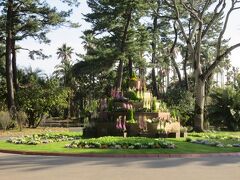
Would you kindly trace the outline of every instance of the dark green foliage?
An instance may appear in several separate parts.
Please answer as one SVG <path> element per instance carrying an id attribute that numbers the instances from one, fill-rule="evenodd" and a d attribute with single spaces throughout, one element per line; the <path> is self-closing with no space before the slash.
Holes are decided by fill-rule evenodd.
<path id="1" fill-rule="evenodd" d="M 211 102 L 208 109 L 208 118 L 210 123 L 215 126 L 224 128 L 225 126 L 229 130 L 233 130 L 235 131 L 240 129 L 240 91 L 239 89 L 235 90 L 235 89 L 231 87 L 228 87 L 224 89 L 219 88 L 214 90 L 210 95 L 212 101 Z"/>
<path id="2" fill-rule="evenodd" d="M 134 91 L 130 90 L 128 92 L 123 95 L 130 100 L 136 101 L 140 99 L 138 98 L 136 93 Z"/>
<path id="3" fill-rule="evenodd" d="M 21 0 L 16 0 L 13 2 L 14 10 L 13 14 L 14 26 L 14 34 L 16 34 L 16 40 L 22 40 L 28 37 L 36 38 L 37 39 L 43 42 L 49 42 L 49 41 L 46 36 L 46 34 L 50 29 L 52 27 L 63 25 L 65 23 L 71 24 L 70 23 L 69 21 L 68 23 L 66 18 L 70 16 L 71 12 L 72 12 L 70 8 L 69 9 L 65 9 L 65 11 L 58 11 L 56 7 L 52 7 L 44 0 L 27 0 L 19 1 Z M 5 15 L 8 1 L 3 2 L 5 3 L 0 4 L 2 9 L 3 15 Z"/>
<path id="4" fill-rule="evenodd" d="M 31 127 L 37 127 L 44 116 L 50 112 L 53 108 L 58 108 L 58 107 L 62 109 L 67 107 L 68 104 L 67 99 L 67 90 L 59 86 L 59 82 L 55 79 L 50 79 L 46 80 L 46 79 L 40 77 L 33 72 L 29 72 L 25 74 L 24 74 L 20 82 L 23 85 L 19 90 L 17 94 L 17 100 L 18 107 L 26 113 L 28 117 L 28 126 Z"/>
<path id="5" fill-rule="evenodd" d="M 13 3 L 14 10 L 12 16 L 13 23 L 11 29 L 13 32 L 13 39 L 16 41 L 20 41 L 29 38 L 33 38 L 38 41 L 42 43 L 49 43 L 50 41 L 46 35 L 50 31 L 52 27 L 55 27 L 63 25 L 72 25 L 72 23 L 66 19 L 71 15 L 72 9 L 71 11 L 71 6 L 79 4 L 76 0 L 59 0 L 70 5 L 69 9 L 65 9 L 65 11 L 58 11 L 56 7 L 52 7 L 44 0 L 26 0 L 22 1 L 18 0 L 15 0 Z M 44 55 L 41 50 L 33 50 L 29 49 L 29 55 L 33 60 L 36 56 L 39 58 L 46 58 L 49 56 Z M 2 21 L 6 21 L 7 6 L 8 0 L 0 4 L 0 6 L 2 9 L 3 16 Z M 5 29 L 2 30 L 5 31 Z"/>
<path id="6" fill-rule="evenodd" d="M 182 126 L 191 125 L 192 125 L 192 121 L 194 113 L 194 102 L 193 95 L 191 92 L 184 90 L 184 88 L 176 86 L 176 87 L 169 89 L 165 95 L 164 99 L 168 106 L 169 107 L 170 107 L 172 114 L 173 112 L 178 115 L 176 115 L 180 120 Z"/>
<path id="7" fill-rule="evenodd" d="M 95 1 L 88 0 L 87 3 L 90 8 L 93 11 L 85 15 L 85 20 L 92 24 L 92 30 L 85 31 L 85 35 L 84 39 L 88 42 L 86 47 L 87 53 L 83 60 L 87 61 L 90 57 L 94 62 L 91 64 L 95 64 L 99 67 L 96 69 L 102 70 L 111 67 L 115 62 L 119 62 L 119 65 L 117 69 L 117 77 L 114 86 L 117 88 L 121 89 L 123 81 L 124 65 L 125 67 L 128 60 L 129 77 L 133 72 L 133 65 L 137 61 L 143 62 L 142 59 L 145 49 L 148 44 L 147 39 L 147 32 L 145 27 L 140 24 L 140 19 L 146 12 L 148 5 L 144 0 L 134 1 L 129 0 L 119 1 L 115 0 L 111 1 L 93 0 Z M 83 66 L 87 66 L 87 64 L 82 62 Z M 89 38 L 89 34 L 91 38 Z"/>

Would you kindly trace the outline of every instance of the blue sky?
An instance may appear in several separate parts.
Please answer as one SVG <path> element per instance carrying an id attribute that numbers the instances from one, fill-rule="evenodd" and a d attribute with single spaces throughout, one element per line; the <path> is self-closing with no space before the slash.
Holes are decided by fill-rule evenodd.
<path id="1" fill-rule="evenodd" d="M 80 28 L 71 28 L 63 27 L 56 30 L 54 30 L 47 35 L 51 42 L 49 45 L 44 44 L 40 44 L 32 39 L 26 39 L 19 44 L 23 47 L 31 49 L 43 49 L 45 53 L 52 56 L 51 58 L 44 60 L 33 60 L 29 59 L 28 54 L 28 52 L 23 50 L 19 52 L 18 57 L 18 64 L 21 68 L 30 67 L 30 66 L 34 69 L 39 69 L 43 70 L 43 72 L 49 75 L 54 71 L 54 67 L 58 64 L 60 63 L 60 61 L 57 57 L 56 52 L 57 52 L 57 48 L 61 47 L 62 44 L 65 43 L 73 48 L 75 53 L 84 53 L 82 42 L 80 36 L 82 36 L 82 31 L 91 27 L 81 19 L 83 18 L 82 14 L 89 12 L 89 9 L 86 4 L 85 0 L 80 4 L 79 8 L 74 8 L 73 14 L 70 19 L 74 22 L 78 22 L 82 25 L 81 26 Z M 57 7 L 61 7 L 62 9 L 67 8 L 61 4 L 55 2 L 55 4 L 54 4 L 52 0 L 51 3 L 50 0 L 49 1 L 52 5 L 57 5 Z M 73 55 L 73 59 L 75 58 Z"/>
<path id="2" fill-rule="evenodd" d="M 73 29 L 65 27 L 55 30 L 49 33 L 48 36 L 51 40 L 50 45 L 40 44 L 32 39 L 28 39 L 21 42 L 20 45 L 27 48 L 32 49 L 43 49 L 46 54 L 52 55 L 51 59 L 41 60 L 29 60 L 28 53 L 24 51 L 20 51 L 18 55 L 18 65 L 22 68 L 31 66 L 34 69 L 41 69 L 45 73 L 49 75 L 53 72 L 56 65 L 60 63 L 60 60 L 58 60 L 56 54 L 57 48 L 61 46 L 63 43 L 67 43 L 67 45 L 72 47 L 76 53 L 84 53 L 82 42 L 80 38 L 82 35 L 82 31 L 91 27 L 81 19 L 83 18 L 82 14 L 88 13 L 89 9 L 86 4 L 86 0 L 82 0 L 80 6 L 74 9 L 73 15 L 71 16 L 71 20 L 75 22 L 79 22 L 81 24 L 81 28 Z M 230 38 L 230 45 L 232 45 L 240 42 L 240 10 L 233 13 L 229 22 L 229 25 L 225 34 L 225 38 Z M 232 51 L 231 57 L 232 65 L 240 67 L 240 48 L 239 48 Z M 59 8 L 59 3 L 56 4 L 57 1 L 48 0 L 53 5 L 57 5 Z M 61 8 L 66 8 L 66 6 L 60 5 Z"/>

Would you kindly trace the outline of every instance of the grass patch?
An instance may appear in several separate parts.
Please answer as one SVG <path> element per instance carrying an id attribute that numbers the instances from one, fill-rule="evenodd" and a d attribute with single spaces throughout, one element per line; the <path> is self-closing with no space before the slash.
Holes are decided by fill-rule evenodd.
<path id="1" fill-rule="evenodd" d="M 65 144 L 69 144 L 73 141 L 52 142 L 54 143 L 44 144 L 33 145 L 15 144 L 8 143 L 5 141 L 0 141 L 0 150 L 10 150 L 32 152 L 40 152 L 61 153 L 84 154 L 84 153 L 93 154 L 152 154 L 174 154 L 203 153 L 221 153 L 240 152 L 240 148 L 236 147 L 223 147 L 225 148 L 204 145 L 202 144 L 197 144 L 186 142 L 185 138 L 174 139 L 166 138 L 165 141 L 175 144 L 176 148 L 174 149 L 154 148 L 156 149 L 96 149 L 92 148 L 88 149 L 82 148 L 84 149 L 76 148 L 65 148 Z M 239 139 L 240 135 L 240 132 L 218 132 L 214 133 L 190 133 L 188 137 L 195 139 L 215 139 L 225 144 L 240 143 Z M 65 132 L 67 131 L 59 133 L 59 132 L 54 133 L 53 131 L 51 134 L 62 134 L 66 135 L 73 136 L 79 135 L 79 132 Z M 118 138 L 114 137 L 113 139 L 117 139 L 121 142 L 128 141 L 132 138 Z M 134 138 L 137 139 L 139 138 Z"/>
<path id="2" fill-rule="evenodd" d="M 176 147 L 175 149 L 161 149 L 163 148 L 157 149 L 72 149 L 64 148 L 64 146 L 71 142 L 56 142 L 48 144 L 31 145 L 27 145 L 19 144 L 20 145 L 12 144 L 8 143 L 4 141 L 0 141 L 0 149 L 3 150 L 14 150 L 18 151 L 37 152 L 43 152 L 62 153 L 66 153 L 81 154 L 85 153 L 92 154 L 90 153 L 97 154 L 178 154 L 199 153 L 217 153 L 236 152 L 240 152 L 240 148 L 233 148 L 235 147 L 229 148 L 221 148 L 202 145 L 185 142 L 185 139 L 167 139 L 168 141 L 173 143 L 177 146 Z"/>

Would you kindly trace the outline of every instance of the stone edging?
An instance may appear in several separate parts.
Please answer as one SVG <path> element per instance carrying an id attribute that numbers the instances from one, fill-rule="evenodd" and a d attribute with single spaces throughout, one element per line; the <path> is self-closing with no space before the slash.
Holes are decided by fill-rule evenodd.
<path id="1" fill-rule="evenodd" d="M 98 157 L 115 158 L 195 158 L 214 157 L 233 156 L 239 156 L 240 158 L 240 152 L 232 153 L 216 153 L 196 154 L 91 154 L 87 153 L 81 154 L 65 153 L 61 153 L 41 152 L 31 152 L 23 151 L 5 150 L 1 150 L 0 148 L 0 152 L 3 153 L 15 154 L 28 155 L 33 155 L 52 156 L 59 156 L 78 157 L 83 157 L 94 158 Z"/>

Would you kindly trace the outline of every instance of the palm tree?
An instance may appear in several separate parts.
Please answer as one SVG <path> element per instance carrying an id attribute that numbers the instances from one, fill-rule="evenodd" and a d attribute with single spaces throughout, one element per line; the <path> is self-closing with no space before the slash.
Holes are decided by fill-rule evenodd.
<path id="1" fill-rule="evenodd" d="M 71 60 L 73 52 L 73 48 L 70 47 L 65 44 L 67 43 L 65 43 L 61 46 L 63 47 L 58 48 L 57 51 L 58 59 L 61 59 L 61 64 L 60 64 L 56 66 L 55 67 L 56 70 L 52 73 L 62 82 L 63 87 L 67 88 L 69 89 L 68 98 L 69 105 L 67 115 L 69 117 L 71 117 L 71 111 L 72 101 L 74 86 L 74 80 L 73 78 L 71 68 L 72 70 L 72 65 Z"/>
<path id="2" fill-rule="evenodd" d="M 69 61 L 64 61 L 66 62 L 62 62 L 62 63 L 55 66 L 55 71 L 53 72 L 53 76 L 54 75 L 60 80 L 61 84 L 65 87 L 70 87 L 73 82 L 73 78 L 71 70 L 72 66 L 72 63 Z"/>
<path id="3" fill-rule="evenodd" d="M 71 71 L 72 65 L 71 60 L 73 52 L 73 48 L 70 47 L 65 44 L 67 43 L 65 43 L 61 46 L 63 47 L 58 48 L 57 51 L 58 59 L 61 59 L 61 64 L 60 64 L 55 67 L 56 70 L 54 72 L 55 75 L 62 80 L 64 88 L 65 87 L 70 87 L 72 83 L 72 75 Z"/>
<path id="4" fill-rule="evenodd" d="M 67 43 L 65 43 L 61 46 L 63 47 L 58 48 L 57 51 L 58 59 L 62 59 L 61 60 L 62 63 L 68 61 L 70 61 L 72 57 L 71 56 L 73 53 L 73 48 L 70 47 L 65 44 Z"/>

